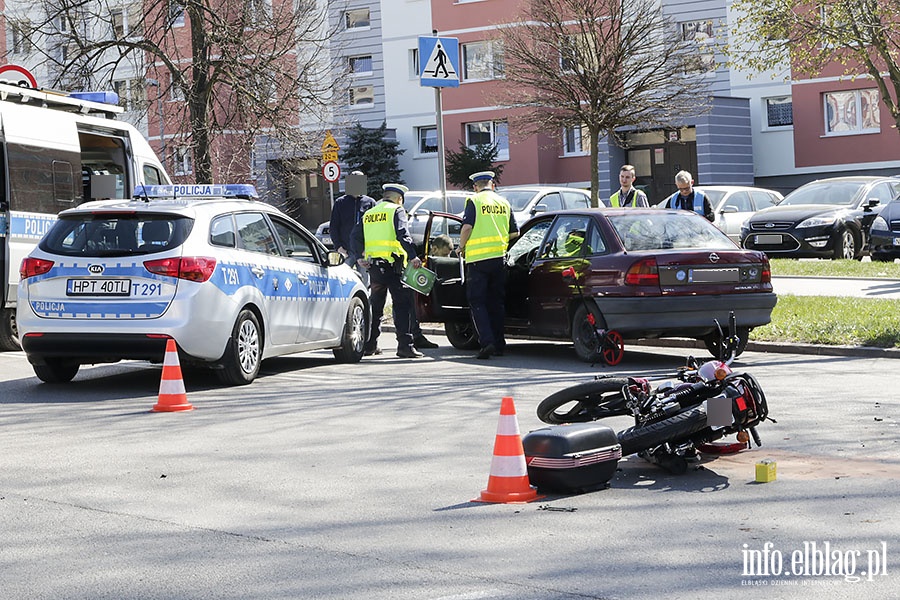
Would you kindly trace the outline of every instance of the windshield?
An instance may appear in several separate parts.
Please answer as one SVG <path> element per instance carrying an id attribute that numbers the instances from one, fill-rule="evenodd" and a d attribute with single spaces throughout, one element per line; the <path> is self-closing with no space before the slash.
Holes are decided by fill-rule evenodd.
<path id="1" fill-rule="evenodd" d="M 507 200 L 510 204 L 513 211 L 519 212 L 525 210 L 532 199 L 535 197 L 536 193 L 534 190 L 499 190 L 497 193 Z"/>
<path id="2" fill-rule="evenodd" d="M 716 207 L 725 195 L 726 192 L 721 190 L 709 190 L 698 188 L 706 195 L 710 202 L 713 207 Z"/>
<path id="3" fill-rule="evenodd" d="M 610 215 L 609 219 L 627 251 L 651 251 L 667 249 L 735 250 L 735 244 L 722 232 L 704 218 L 687 213 L 670 213 L 650 214 L 644 213 L 633 215 Z"/>
<path id="4" fill-rule="evenodd" d="M 816 182 L 805 185 L 788 194 L 778 205 L 778 206 L 815 204 L 824 205 L 851 205 L 861 189 L 865 186 L 867 182 L 855 181 L 833 182 Z"/>
<path id="5" fill-rule="evenodd" d="M 447 199 L 448 201 L 449 209 L 445 210 L 441 196 L 432 196 L 421 201 L 410 211 L 419 214 L 426 213 L 430 211 L 439 212 L 446 212 L 458 214 L 464 212 L 466 196 L 448 195 Z"/>

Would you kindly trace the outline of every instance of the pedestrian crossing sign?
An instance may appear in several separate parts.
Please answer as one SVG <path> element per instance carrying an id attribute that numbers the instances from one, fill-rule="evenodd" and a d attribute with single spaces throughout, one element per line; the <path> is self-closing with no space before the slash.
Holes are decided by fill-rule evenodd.
<path id="1" fill-rule="evenodd" d="M 459 87 L 459 45 L 458 38 L 418 37 L 418 44 L 420 85 L 434 87 Z"/>

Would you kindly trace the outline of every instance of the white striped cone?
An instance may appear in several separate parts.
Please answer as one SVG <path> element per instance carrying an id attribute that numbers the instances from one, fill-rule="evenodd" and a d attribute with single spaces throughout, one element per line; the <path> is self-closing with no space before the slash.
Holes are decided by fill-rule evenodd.
<path id="1" fill-rule="evenodd" d="M 188 402 L 181 371 L 175 341 L 170 338 L 167 342 L 163 365 L 157 404 L 153 407 L 152 412 L 170 412 L 192 410 L 193 406 Z"/>
<path id="2" fill-rule="evenodd" d="M 524 452 L 512 397 L 503 397 L 501 405 L 501 409 L 487 489 L 483 490 L 479 498 L 473 501 L 500 503 L 528 502 L 537 498 L 537 491 L 530 486 Z"/>

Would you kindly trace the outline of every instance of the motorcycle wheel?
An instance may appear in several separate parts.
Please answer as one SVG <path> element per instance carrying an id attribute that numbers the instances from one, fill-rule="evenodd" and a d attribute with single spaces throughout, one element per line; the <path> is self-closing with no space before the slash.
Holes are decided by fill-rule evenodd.
<path id="1" fill-rule="evenodd" d="M 604 378 L 576 385 L 557 392 L 544 399 L 537 408 L 537 416 L 541 421 L 551 424 L 558 424 L 580 422 L 588 422 L 608 417 L 624 415 L 628 413 L 621 390 L 628 382 L 627 378 Z"/>
<path id="2" fill-rule="evenodd" d="M 621 446 L 623 456 L 645 451 L 668 442 L 680 442 L 707 427 L 707 415 L 705 407 L 701 405 L 690 409 L 664 420 L 643 426 L 634 426 L 618 433 L 618 439 Z"/>

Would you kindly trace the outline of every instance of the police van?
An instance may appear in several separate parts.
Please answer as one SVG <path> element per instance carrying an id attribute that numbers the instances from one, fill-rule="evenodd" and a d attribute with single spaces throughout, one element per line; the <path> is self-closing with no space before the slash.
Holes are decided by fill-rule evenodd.
<path id="1" fill-rule="evenodd" d="M 88 200 L 129 198 L 138 184 L 171 184 L 161 163 L 148 143 L 134 126 L 114 118 L 124 110 L 116 105 L 117 95 L 105 91 L 67 95 L 0 83 L 0 153 L 2 157 L 0 208 L 0 279 L 0 349 L 15 350 L 19 348 L 15 314 L 20 263 L 55 221 L 58 213 Z"/>

